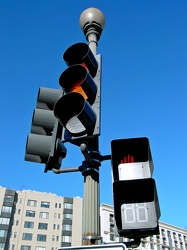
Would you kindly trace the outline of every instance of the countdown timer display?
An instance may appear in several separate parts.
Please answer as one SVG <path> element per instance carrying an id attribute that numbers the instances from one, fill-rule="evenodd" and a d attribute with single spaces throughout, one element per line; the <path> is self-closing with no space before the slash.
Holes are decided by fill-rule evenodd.
<path id="1" fill-rule="evenodd" d="M 123 229 L 133 229 L 138 226 L 138 228 L 147 228 L 156 227 L 157 225 L 156 211 L 155 210 L 154 202 L 148 202 L 144 203 L 140 203 L 126 204 L 122 204 L 121 207 L 122 228 Z"/>

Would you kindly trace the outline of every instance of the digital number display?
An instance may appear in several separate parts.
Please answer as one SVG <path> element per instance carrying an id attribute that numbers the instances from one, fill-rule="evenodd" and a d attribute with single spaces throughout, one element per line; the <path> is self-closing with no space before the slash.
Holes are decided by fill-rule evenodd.
<path id="1" fill-rule="evenodd" d="M 122 204 L 121 206 L 122 229 L 132 229 L 136 227 L 137 225 L 140 229 L 141 227 L 143 228 L 147 227 L 148 228 L 153 224 L 155 224 L 156 220 L 152 214 L 153 213 L 150 214 L 152 202 L 149 202 L 145 203 L 140 203 Z"/>
<path id="2" fill-rule="evenodd" d="M 123 204 L 122 207 L 122 213 L 124 218 L 124 222 L 127 223 L 134 223 L 138 222 L 139 223 L 144 222 L 148 222 L 148 215 L 146 203 L 138 203 L 134 204 Z"/>

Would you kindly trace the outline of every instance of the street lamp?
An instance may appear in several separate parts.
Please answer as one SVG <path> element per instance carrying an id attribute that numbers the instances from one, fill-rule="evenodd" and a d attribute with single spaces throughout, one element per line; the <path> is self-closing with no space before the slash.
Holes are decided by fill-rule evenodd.
<path id="1" fill-rule="evenodd" d="M 103 13 L 98 9 L 92 7 L 83 11 L 80 17 L 80 26 L 84 33 L 88 42 L 89 42 L 89 46 L 93 53 L 93 54 L 97 54 L 96 53 L 97 42 L 99 41 L 100 37 L 105 25 L 105 18 Z"/>
<path id="2" fill-rule="evenodd" d="M 85 171 L 84 172 L 84 194 L 83 217 L 83 245 L 87 245 L 94 244 L 101 239 L 100 234 L 99 211 L 100 201 L 99 196 L 99 168 L 97 162 L 93 159 L 92 167 L 88 166 L 88 160 L 84 167 Z M 80 26 L 83 31 L 88 42 L 89 47 L 94 55 L 96 54 L 97 43 L 104 28 L 105 24 L 105 19 L 103 13 L 98 9 L 92 7 L 83 11 L 80 17 Z M 84 155 L 87 150 L 90 151 L 99 152 L 99 147 L 98 136 L 92 139 L 92 145 L 87 145 L 86 151 L 82 150 Z"/>

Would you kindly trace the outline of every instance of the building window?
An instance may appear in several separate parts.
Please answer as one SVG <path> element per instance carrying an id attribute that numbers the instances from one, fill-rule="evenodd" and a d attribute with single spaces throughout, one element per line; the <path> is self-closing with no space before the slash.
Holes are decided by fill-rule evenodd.
<path id="1" fill-rule="evenodd" d="M 110 224 L 110 233 L 114 233 L 115 231 L 114 225 L 112 224 Z"/>
<path id="2" fill-rule="evenodd" d="M 58 231 L 60 229 L 60 225 L 58 223 L 57 228 Z"/>
<path id="3" fill-rule="evenodd" d="M 62 241 L 65 242 L 71 242 L 71 237 L 69 236 L 62 236 Z"/>
<path id="4" fill-rule="evenodd" d="M 48 224 L 46 223 L 39 223 L 38 225 L 38 229 L 40 229 L 47 230 L 48 226 Z"/>
<path id="5" fill-rule="evenodd" d="M 21 210 L 19 208 L 18 210 L 18 214 L 20 214 Z"/>
<path id="6" fill-rule="evenodd" d="M 57 203 L 55 203 L 55 208 L 57 208 Z"/>
<path id="7" fill-rule="evenodd" d="M 46 242 L 46 240 L 47 236 L 42 234 L 38 234 L 37 237 L 37 241 L 41 241 Z"/>
<path id="8" fill-rule="evenodd" d="M 17 234 L 17 232 L 14 232 L 14 238 L 16 238 Z"/>
<path id="9" fill-rule="evenodd" d="M 6 243 L 0 243 L 0 250 L 4 250 L 5 244 Z"/>
<path id="10" fill-rule="evenodd" d="M 23 233 L 22 240 L 32 240 L 32 234 L 30 233 Z"/>
<path id="11" fill-rule="evenodd" d="M 35 211 L 27 210 L 26 212 L 26 216 L 29 217 L 35 217 Z"/>
<path id="12" fill-rule="evenodd" d="M 11 213 L 12 209 L 12 207 L 4 206 L 2 208 L 2 212 L 9 213 Z"/>
<path id="13" fill-rule="evenodd" d="M 175 244 L 176 249 L 178 247 L 178 243 L 176 239 L 174 242 Z"/>
<path id="14" fill-rule="evenodd" d="M 111 214 L 109 216 L 110 219 L 109 220 L 112 224 L 114 221 L 114 216 L 115 215 Z"/>
<path id="15" fill-rule="evenodd" d="M 21 250 L 31 250 L 31 246 L 27 246 L 23 245 L 21 246 Z"/>
<path id="16" fill-rule="evenodd" d="M 24 228 L 34 228 L 34 222 L 25 221 L 24 224 Z"/>
<path id="17" fill-rule="evenodd" d="M 152 236 L 150 236 L 150 241 L 154 241 L 154 237 Z"/>
<path id="18" fill-rule="evenodd" d="M 56 224 L 53 224 L 53 228 L 55 231 L 56 227 Z"/>
<path id="19" fill-rule="evenodd" d="M 71 203 L 64 203 L 64 208 L 67 209 L 72 209 L 73 208 L 73 204 Z"/>
<path id="20" fill-rule="evenodd" d="M 161 240 L 163 240 L 163 244 L 166 245 L 167 244 L 166 237 L 162 237 L 164 238 Z"/>
<path id="21" fill-rule="evenodd" d="M 37 250 L 45 250 L 47 248 L 43 247 L 40 247 L 38 246 L 34 249 Z"/>
<path id="22" fill-rule="evenodd" d="M 8 225 L 10 221 L 10 219 L 8 218 L 0 218 L 0 224 Z"/>
<path id="23" fill-rule="evenodd" d="M 49 213 L 44 212 L 40 212 L 39 218 L 41 218 L 48 219 L 49 217 Z"/>
<path id="24" fill-rule="evenodd" d="M 180 249 L 184 249 L 183 244 L 184 243 L 180 242 Z"/>
<path id="25" fill-rule="evenodd" d="M 59 203 L 59 208 L 61 208 L 61 203 Z"/>
<path id="26" fill-rule="evenodd" d="M 35 200 L 28 200 L 27 203 L 28 206 L 36 207 L 37 201 Z"/>
<path id="27" fill-rule="evenodd" d="M 46 202 L 42 201 L 41 203 L 41 207 L 45 208 L 49 208 L 50 206 L 50 202 Z"/>
<path id="28" fill-rule="evenodd" d="M 173 238 L 176 239 L 176 234 L 177 233 L 173 232 Z"/>
<path id="29" fill-rule="evenodd" d="M 72 225 L 64 224 L 63 225 L 63 230 L 67 231 L 71 231 L 72 229 Z"/>
<path id="30" fill-rule="evenodd" d="M 12 248 L 12 250 L 15 250 L 15 245 L 13 243 Z"/>
<path id="31" fill-rule="evenodd" d="M 64 219 L 72 219 L 72 214 L 66 214 L 68 213 L 64 214 Z"/>
<path id="32" fill-rule="evenodd" d="M 142 247 L 146 247 L 146 246 L 145 242 L 141 242 L 142 246 Z"/>
<path id="33" fill-rule="evenodd" d="M 59 241 L 59 236 L 56 236 L 56 241 Z"/>
<path id="34" fill-rule="evenodd" d="M 7 235 L 7 230 L 2 230 L 4 229 L 0 230 L 0 237 L 6 237 Z"/>
<path id="35" fill-rule="evenodd" d="M 13 202 L 14 200 L 14 196 L 6 195 L 4 197 L 4 201 L 7 202 Z"/>
<path id="36" fill-rule="evenodd" d="M 110 234 L 110 241 L 114 241 L 115 240 L 114 235 L 115 234 Z"/>
<path id="37" fill-rule="evenodd" d="M 150 249 L 154 249 L 154 244 L 152 243 L 150 243 Z"/>
<path id="38" fill-rule="evenodd" d="M 56 240 L 55 239 L 55 235 L 52 236 L 52 241 Z"/>

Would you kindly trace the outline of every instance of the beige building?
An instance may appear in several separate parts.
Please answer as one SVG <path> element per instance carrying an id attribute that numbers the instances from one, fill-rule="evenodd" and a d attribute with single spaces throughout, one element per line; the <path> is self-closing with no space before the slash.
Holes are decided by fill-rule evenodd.
<path id="1" fill-rule="evenodd" d="M 5 194 L 12 191 L 7 189 L 0 187 L 1 198 L 0 209 L 2 211 L 7 210 L 8 213 L 1 213 L 0 222 L 0 250 L 54 250 L 59 247 L 64 246 L 82 245 L 82 198 L 78 197 L 72 198 L 60 197 L 54 194 L 48 193 L 31 191 L 29 190 L 17 191 L 17 196 L 13 206 L 10 212 L 10 204 L 5 203 Z M 8 225 L 4 225 L 3 223 L 7 223 L 6 219 L 13 210 L 13 224 L 11 230 L 6 231 Z"/>

